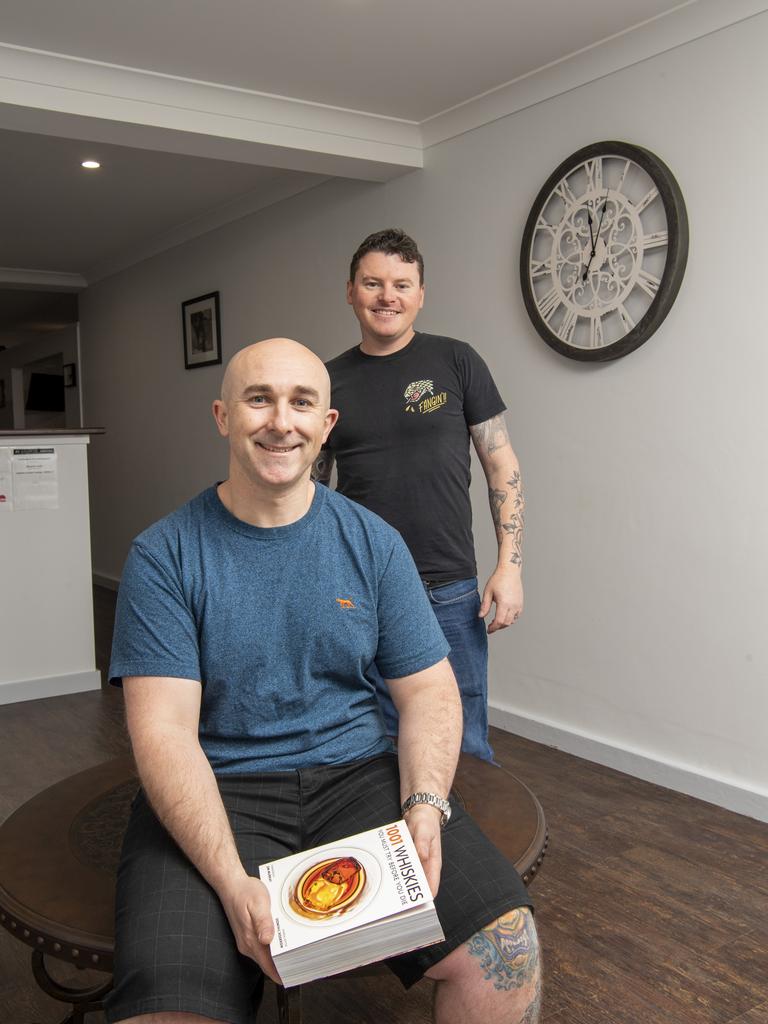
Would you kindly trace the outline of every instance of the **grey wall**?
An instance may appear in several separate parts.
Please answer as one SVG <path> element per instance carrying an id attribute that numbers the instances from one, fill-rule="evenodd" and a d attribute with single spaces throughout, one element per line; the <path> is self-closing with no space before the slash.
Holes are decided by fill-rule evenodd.
<path id="1" fill-rule="evenodd" d="M 501 724 L 755 814 L 768 816 L 768 757 L 765 752 L 768 661 L 764 615 L 768 602 L 767 492 L 762 398 L 768 360 L 762 302 L 768 215 L 760 196 L 768 149 L 763 132 L 768 15 L 762 15 L 429 149 L 425 168 L 383 186 L 336 181 L 189 243 L 86 290 L 81 302 L 87 424 L 108 428 L 91 450 L 95 570 L 117 577 L 131 537 L 144 526 L 224 473 L 225 453 L 207 410 L 220 380 L 219 368 L 184 371 L 179 306 L 183 300 L 217 288 L 221 293 L 225 358 L 248 341 L 276 334 L 295 336 L 326 357 L 356 342 L 355 324 L 342 296 L 348 256 L 365 233 L 394 222 L 416 236 L 427 259 L 427 302 L 419 326 L 470 340 L 486 358 L 508 403 L 510 428 L 527 486 L 526 612 L 518 626 L 492 638 L 492 701 Z M 542 344 L 525 316 L 517 276 L 519 244 L 527 211 L 541 184 L 562 158 L 592 140 L 622 138 L 656 151 L 673 169 L 687 198 L 692 247 L 683 291 L 661 329 L 642 349 L 614 363 L 594 367 L 563 359 Z M 482 574 L 493 567 L 493 544 L 482 479 L 474 481 L 476 532 Z"/>

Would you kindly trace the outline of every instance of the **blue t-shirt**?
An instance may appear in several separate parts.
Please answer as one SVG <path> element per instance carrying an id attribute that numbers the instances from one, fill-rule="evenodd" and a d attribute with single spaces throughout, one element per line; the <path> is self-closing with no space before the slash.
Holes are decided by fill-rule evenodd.
<path id="1" fill-rule="evenodd" d="M 279 528 L 258 528 L 236 518 L 225 508 L 213 486 L 141 534 L 133 543 L 120 584 L 110 674 L 113 683 L 130 676 L 189 678 L 203 683 L 199 734 L 201 745 L 217 774 L 281 770 L 358 760 L 389 749 L 369 671 L 375 661 L 383 677 L 397 679 L 431 666 L 447 655 L 449 648 L 433 614 L 408 550 L 397 532 L 372 513 L 318 483 L 310 509 L 299 521 Z"/>

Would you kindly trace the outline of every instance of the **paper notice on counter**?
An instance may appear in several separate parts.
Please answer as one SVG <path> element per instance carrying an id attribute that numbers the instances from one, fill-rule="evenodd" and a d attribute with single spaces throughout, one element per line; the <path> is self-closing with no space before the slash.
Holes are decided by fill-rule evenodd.
<path id="1" fill-rule="evenodd" d="M 13 496 L 11 460 L 11 448 L 0 447 L 0 513 L 7 511 L 13 511 Z"/>
<path id="2" fill-rule="evenodd" d="M 59 484 L 57 454 L 55 448 L 12 448 L 12 477 L 13 497 L 15 510 L 47 509 L 57 509 L 59 505 Z"/>

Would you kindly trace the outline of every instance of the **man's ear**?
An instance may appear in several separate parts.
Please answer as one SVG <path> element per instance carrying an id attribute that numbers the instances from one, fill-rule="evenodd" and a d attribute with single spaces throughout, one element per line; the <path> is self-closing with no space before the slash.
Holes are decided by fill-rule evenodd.
<path id="1" fill-rule="evenodd" d="M 212 413 L 216 423 L 219 432 L 222 437 L 228 437 L 228 413 L 226 404 L 220 399 L 216 399 L 212 404 Z"/>
<path id="2" fill-rule="evenodd" d="M 346 288 L 346 298 L 347 304 L 352 304 L 352 294 L 354 283 L 348 280 Z"/>
<path id="3" fill-rule="evenodd" d="M 329 409 L 325 416 L 325 427 L 322 440 L 324 444 L 337 421 L 339 416 L 338 410 L 333 409 Z"/>

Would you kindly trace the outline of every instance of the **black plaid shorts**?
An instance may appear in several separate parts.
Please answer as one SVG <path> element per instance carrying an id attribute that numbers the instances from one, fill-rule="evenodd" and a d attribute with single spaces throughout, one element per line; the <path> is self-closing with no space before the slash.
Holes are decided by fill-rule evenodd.
<path id="1" fill-rule="evenodd" d="M 235 1024 L 254 1024 L 263 989 L 263 974 L 255 962 L 238 952 L 220 901 L 156 819 L 141 790 L 134 801 L 123 845 L 117 883 L 114 987 L 106 1002 L 106 1020 L 112 1023 L 136 1015 L 165 1011 L 190 1012 Z M 399 780 L 396 755 L 385 754 L 372 759 L 343 765 L 250 775 L 221 775 L 217 779 L 243 864 L 250 874 L 257 876 L 259 864 L 394 821 L 400 818 Z M 446 941 L 385 961 L 407 988 L 422 978 L 425 972 L 484 926 L 513 908 L 532 905 L 528 893 L 514 867 L 488 840 L 460 805 L 452 800 L 452 818 L 442 834 L 443 867 L 436 906 Z"/>

